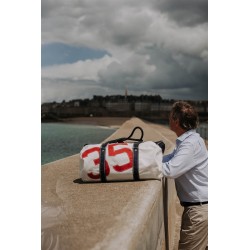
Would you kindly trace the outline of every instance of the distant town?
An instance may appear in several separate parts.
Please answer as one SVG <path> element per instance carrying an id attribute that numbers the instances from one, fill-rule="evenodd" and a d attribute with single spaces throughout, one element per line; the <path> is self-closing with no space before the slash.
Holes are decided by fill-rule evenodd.
<path id="1" fill-rule="evenodd" d="M 173 104 L 177 100 L 171 99 L 168 100 L 164 99 L 159 95 L 139 95 L 141 96 L 128 95 L 125 91 L 125 95 L 95 96 L 91 99 L 77 99 L 68 101 L 44 103 L 41 106 L 41 122 L 59 121 L 66 118 L 75 117 L 108 117 L 131 117 L 135 116 L 139 118 L 151 121 L 164 122 L 168 119 L 169 113 Z M 195 101 L 185 100 L 187 101 L 195 106 L 201 122 L 208 122 L 208 101 Z"/>

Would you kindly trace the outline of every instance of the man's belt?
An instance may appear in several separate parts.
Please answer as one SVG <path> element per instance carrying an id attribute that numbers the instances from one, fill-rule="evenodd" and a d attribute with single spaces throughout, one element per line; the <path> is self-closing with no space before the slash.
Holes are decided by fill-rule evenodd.
<path id="1" fill-rule="evenodd" d="M 208 201 L 203 201 L 205 202 L 181 202 L 181 206 L 186 207 L 192 206 L 196 206 L 206 204 L 208 204 Z"/>

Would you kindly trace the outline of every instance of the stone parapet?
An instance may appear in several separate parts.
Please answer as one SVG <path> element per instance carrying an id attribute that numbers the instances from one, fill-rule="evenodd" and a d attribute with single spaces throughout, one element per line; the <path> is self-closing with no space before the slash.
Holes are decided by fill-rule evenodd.
<path id="1" fill-rule="evenodd" d="M 79 154 L 77 154 L 42 166 L 42 191 L 41 195 L 42 215 L 42 249 L 61 249 L 77 250 L 81 249 L 85 250 L 92 249 L 96 250 L 103 249 L 111 250 L 124 249 L 138 250 L 145 249 L 151 250 L 156 249 L 173 249 L 175 234 L 175 210 L 176 196 L 173 182 L 167 182 L 164 188 L 164 181 L 152 180 L 133 182 L 91 183 L 83 183 L 79 181 Z M 143 128 L 145 141 L 150 140 L 155 141 L 162 140 L 166 145 L 165 153 L 171 152 L 173 148 L 174 144 L 156 129 L 137 118 L 132 118 L 123 124 L 115 133 L 104 141 L 127 136 L 135 126 L 139 126 Z M 165 228 L 164 225 L 164 213 L 165 215 Z"/>

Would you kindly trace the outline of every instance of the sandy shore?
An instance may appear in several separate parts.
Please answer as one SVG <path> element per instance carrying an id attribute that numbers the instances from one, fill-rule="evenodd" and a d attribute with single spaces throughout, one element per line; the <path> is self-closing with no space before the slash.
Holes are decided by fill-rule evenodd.
<path id="1" fill-rule="evenodd" d="M 102 126 L 115 127 L 119 128 L 123 123 L 130 119 L 130 117 L 76 117 L 74 118 L 68 118 L 63 120 L 64 123 L 74 124 L 78 124 L 95 125 Z"/>
<path id="2" fill-rule="evenodd" d="M 77 117 L 73 118 L 68 118 L 63 120 L 64 123 L 75 124 L 95 125 L 100 126 L 105 126 L 113 128 L 118 128 L 124 123 L 128 120 L 129 120 L 133 117 Z M 173 142 L 175 142 L 176 138 L 177 138 L 175 133 L 171 131 L 169 131 L 169 127 L 166 125 L 159 124 L 146 121 L 140 118 L 142 121 L 148 124 L 158 131 L 167 138 Z"/>
<path id="3" fill-rule="evenodd" d="M 68 118 L 63 120 L 64 123 L 75 124 L 98 125 L 96 126 L 105 126 L 113 128 L 119 128 L 123 123 L 132 118 L 133 117 L 76 117 L 74 118 Z M 153 128 L 157 130 L 170 140 L 174 142 L 175 142 L 176 138 L 177 138 L 174 132 L 173 133 L 169 132 L 169 127 L 166 125 L 159 124 L 150 122 L 143 120 L 145 123 L 150 124 Z M 209 141 L 205 140 L 205 143 L 208 149 L 208 142 Z"/>

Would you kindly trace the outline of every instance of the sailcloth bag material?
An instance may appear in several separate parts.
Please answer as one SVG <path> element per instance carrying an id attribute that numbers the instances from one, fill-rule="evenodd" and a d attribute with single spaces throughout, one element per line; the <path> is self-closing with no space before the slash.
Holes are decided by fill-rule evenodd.
<path id="1" fill-rule="evenodd" d="M 130 136 L 126 138 L 121 138 L 101 144 L 84 145 L 80 153 L 80 177 L 83 181 L 90 182 L 96 182 L 136 180 L 157 179 L 162 179 L 162 158 L 165 147 L 164 143 L 161 141 L 157 142 L 149 141 L 142 142 L 143 130 L 139 127 L 135 127 Z M 140 139 L 135 139 L 131 138 L 136 129 L 141 129 L 142 135 Z M 128 140 L 132 140 L 136 142 L 125 142 Z"/>

